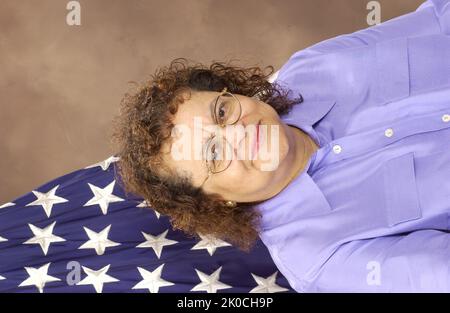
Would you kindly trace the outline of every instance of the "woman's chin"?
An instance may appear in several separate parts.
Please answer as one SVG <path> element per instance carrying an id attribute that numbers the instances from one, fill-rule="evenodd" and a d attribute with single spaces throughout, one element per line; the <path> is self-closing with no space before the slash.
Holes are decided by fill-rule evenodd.
<path id="1" fill-rule="evenodd" d="M 261 147 L 262 149 L 258 151 L 256 155 L 256 159 L 252 161 L 254 167 L 261 171 L 277 171 L 281 163 L 285 160 L 287 156 L 289 151 L 289 147 L 286 142 L 282 141 L 277 149 L 272 150 L 270 146 L 267 150 L 265 147 Z"/>

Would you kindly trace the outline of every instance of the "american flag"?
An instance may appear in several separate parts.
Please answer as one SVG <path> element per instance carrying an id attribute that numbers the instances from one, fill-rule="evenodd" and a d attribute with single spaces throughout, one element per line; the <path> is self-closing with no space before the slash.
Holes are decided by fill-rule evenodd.
<path id="1" fill-rule="evenodd" d="M 168 218 L 147 206 L 144 200 L 138 197 L 129 198 L 117 182 L 115 163 L 119 158 L 114 155 L 107 159 L 57 178 L 12 201 L 0 206 L 0 292 L 39 292 L 52 293 L 149 292 L 153 293 L 194 292 L 222 293 L 295 292 L 275 266 L 265 245 L 259 240 L 250 253 L 243 252 L 224 241 L 206 236 L 197 239 L 188 237 L 181 231 L 172 229 Z"/>

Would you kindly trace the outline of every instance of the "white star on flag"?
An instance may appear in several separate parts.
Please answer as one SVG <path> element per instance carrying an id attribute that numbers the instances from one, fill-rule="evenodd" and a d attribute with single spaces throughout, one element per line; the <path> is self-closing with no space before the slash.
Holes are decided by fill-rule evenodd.
<path id="1" fill-rule="evenodd" d="M 136 284 L 132 289 L 148 289 L 150 293 L 157 293 L 160 287 L 169 286 L 175 285 L 173 283 L 165 280 L 161 278 L 162 270 L 165 264 L 161 264 L 160 266 L 153 271 L 148 271 L 140 267 L 137 268 L 143 279 L 143 280 Z"/>
<path id="2" fill-rule="evenodd" d="M 101 167 L 103 171 L 105 171 L 109 168 L 110 164 L 119 160 L 121 159 L 119 157 L 111 156 L 105 160 L 99 162 L 88 166 L 83 169 L 87 169 L 99 166 Z"/>
<path id="3" fill-rule="evenodd" d="M 46 283 L 51 282 L 60 281 L 60 279 L 52 276 L 48 275 L 48 270 L 51 263 L 47 263 L 39 268 L 26 267 L 24 268 L 27 272 L 29 276 L 29 278 L 28 278 L 19 285 L 19 287 L 27 286 L 31 286 L 33 285 L 37 287 L 40 293 L 42 293 Z"/>
<path id="4" fill-rule="evenodd" d="M 84 266 L 82 266 L 82 267 L 84 271 L 88 276 L 84 278 L 84 279 L 77 283 L 77 285 L 87 285 L 92 284 L 94 287 L 97 293 L 101 293 L 103 288 L 103 284 L 113 282 L 118 282 L 119 280 L 107 274 L 106 274 L 110 267 L 110 263 L 108 265 L 96 271 L 91 269 Z"/>
<path id="5" fill-rule="evenodd" d="M 120 245 L 120 243 L 115 242 L 108 239 L 109 232 L 111 227 L 111 224 L 98 233 L 93 231 L 86 227 L 83 227 L 85 231 L 89 238 L 90 239 L 77 249 L 95 249 L 97 255 L 103 255 L 107 247 L 112 247 Z"/>
<path id="6" fill-rule="evenodd" d="M 213 255 L 217 248 L 222 247 L 228 246 L 232 246 L 232 245 L 224 241 L 219 239 L 212 236 L 208 236 L 200 234 L 197 234 L 201 237 L 201 241 L 200 241 L 194 245 L 191 249 L 192 250 L 206 249 L 210 255 L 211 256 Z"/>
<path id="7" fill-rule="evenodd" d="M 209 293 L 215 293 L 218 291 L 216 290 L 232 288 L 232 286 L 230 286 L 219 281 L 220 274 L 222 267 L 222 266 L 210 275 L 208 275 L 196 269 L 195 270 L 197 274 L 201 281 L 201 282 L 192 288 L 191 291 L 205 291 Z"/>
<path id="8" fill-rule="evenodd" d="M 5 238 L 0 236 L 0 242 L 8 241 L 9 240 Z"/>
<path id="9" fill-rule="evenodd" d="M 52 189 L 46 193 L 42 193 L 37 191 L 32 191 L 37 198 L 37 199 L 32 202 L 28 204 L 26 204 L 26 206 L 30 206 L 41 205 L 46 213 L 47 217 L 50 217 L 52 210 L 53 205 L 60 203 L 64 203 L 70 201 L 66 199 L 55 195 L 56 191 L 59 186 L 59 184 Z"/>
<path id="10" fill-rule="evenodd" d="M 0 280 L 2 280 L 6 279 L 6 278 L 0 275 Z"/>
<path id="11" fill-rule="evenodd" d="M 55 235 L 53 235 L 53 229 L 56 223 L 56 221 L 42 229 L 31 224 L 27 224 L 30 228 L 34 235 L 35 236 L 31 238 L 22 244 L 39 244 L 45 256 L 46 255 L 47 255 L 48 250 L 51 243 L 56 242 L 61 242 L 66 241 L 65 239 Z"/>
<path id="12" fill-rule="evenodd" d="M 171 245 L 178 243 L 178 241 L 172 240 L 165 238 L 168 232 L 168 230 L 164 231 L 164 232 L 157 236 L 152 236 L 151 234 L 147 234 L 141 231 L 142 235 L 145 237 L 146 241 L 135 247 L 138 248 L 152 248 L 156 254 L 159 260 L 162 250 L 164 246 Z"/>
<path id="13" fill-rule="evenodd" d="M 256 275 L 252 273 L 251 274 L 258 285 L 258 286 L 249 291 L 249 293 L 271 293 L 287 291 L 289 290 L 276 284 L 276 278 L 278 271 L 276 271 L 276 272 L 267 278 L 264 278 Z"/>
<path id="14" fill-rule="evenodd" d="M 148 208 L 152 209 L 153 210 L 155 214 L 158 219 L 160 218 L 160 213 L 149 205 L 147 203 L 144 199 L 138 206 L 137 204 L 137 207 Z"/>
<path id="15" fill-rule="evenodd" d="M 0 210 L 1 209 L 8 207 L 16 205 L 14 204 L 16 203 L 9 202 L 7 203 L 6 203 L 0 206 Z"/>
<path id="16" fill-rule="evenodd" d="M 98 187 L 89 183 L 88 184 L 91 190 L 95 197 L 92 198 L 86 203 L 83 206 L 99 205 L 103 214 L 106 215 L 107 213 L 109 204 L 115 202 L 123 201 L 125 200 L 112 194 L 115 182 L 114 179 L 110 184 L 103 188 Z"/>

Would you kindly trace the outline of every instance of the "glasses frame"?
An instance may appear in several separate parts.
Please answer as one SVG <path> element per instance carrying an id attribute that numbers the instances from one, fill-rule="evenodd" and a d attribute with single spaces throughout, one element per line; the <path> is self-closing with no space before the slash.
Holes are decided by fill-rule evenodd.
<path id="1" fill-rule="evenodd" d="M 214 110 L 213 117 L 214 123 L 223 128 L 227 126 L 236 124 L 241 118 L 242 114 L 242 106 L 238 98 L 232 93 L 228 91 L 227 92 L 227 87 L 224 87 L 220 94 L 217 97 L 214 104 Z M 231 123 L 223 124 L 219 124 L 217 121 L 216 110 L 218 102 L 219 102 L 219 98 L 225 94 L 229 94 L 236 100 L 239 105 L 239 115 L 236 121 L 235 121 Z M 208 174 L 204 181 L 203 182 L 200 187 L 202 187 L 208 179 L 208 178 L 214 174 L 220 173 L 225 171 L 226 170 L 227 170 L 231 163 L 230 159 L 229 162 L 226 167 L 222 170 L 218 171 L 214 171 L 209 165 L 207 160 L 205 160 L 205 163 L 208 170 Z M 209 151 L 209 142 L 208 145 L 205 151 Z"/>

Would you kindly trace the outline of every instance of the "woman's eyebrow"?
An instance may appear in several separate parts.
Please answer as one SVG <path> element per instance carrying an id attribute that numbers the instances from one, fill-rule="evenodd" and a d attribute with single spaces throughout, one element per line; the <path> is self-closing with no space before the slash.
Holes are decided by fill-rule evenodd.
<path id="1" fill-rule="evenodd" d="M 214 115 L 214 108 L 216 101 L 218 97 L 217 95 L 213 97 L 213 98 L 209 103 L 208 107 L 210 112 L 211 120 L 212 120 L 214 124 L 216 124 Z M 206 139 L 202 140 L 202 148 L 205 149 L 206 149 L 205 145 L 210 137 L 209 135 Z M 202 129 L 202 133 L 204 130 L 205 129 Z"/>
<path id="2" fill-rule="evenodd" d="M 219 96 L 214 96 L 210 103 L 209 102 L 209 107 L 211 118 L 211 120 L 215 123 L 216 123 L 215 119 L 214 108 L 216 101 L 218 97 Z"/>
<path id="3" fill-rule="evenodd" d="M 208 106 L 210 113 L 211 119 L 214 123 L 215 125 L 214 116 L 214 109 L 215 103 L 218 97 L 216 94 L 209 103 Z M 206 130 L 203 128 L 201 129 L 202 137 L 201 145 L 202 151 L 202 156 L 204 151 L 206 153 L 207 143 L 211 136 L 206 136 L 208 137 L 203 138 L 203 135 Z M 173 143 L 172 142 L 169 148 L 170 150 L 168 151 L 171 151 Z M 194 122 L 194 126 L 195 128 L 195 124 Z M 207 132 L 210 133 L 212 132 Z"/>

